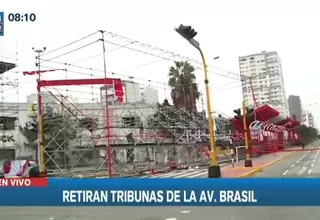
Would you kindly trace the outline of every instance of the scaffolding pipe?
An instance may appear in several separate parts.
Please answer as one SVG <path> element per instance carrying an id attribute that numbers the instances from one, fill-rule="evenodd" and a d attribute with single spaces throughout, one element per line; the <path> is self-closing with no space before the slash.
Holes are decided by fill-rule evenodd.
<path id="1" fill-rule="evenodd" d="M 107 133 L 106 137 L 107 141 L 107 145 L 106 143 L 107 148 L 107 152 L 108 174 L 109 178 L 113 177 L 112 176 L 112 150 L 110 144 L 110 135 L 109 116 L 108 102 L 107 85 L 107 79 L 106 60 L 106 53 L 104 37 L 104 31 L 100 30 L 102 37 L 103 54 L 104 70 L 104 81 L 105 99 L 106 103 L 105 110 L 105 125 Z"/>

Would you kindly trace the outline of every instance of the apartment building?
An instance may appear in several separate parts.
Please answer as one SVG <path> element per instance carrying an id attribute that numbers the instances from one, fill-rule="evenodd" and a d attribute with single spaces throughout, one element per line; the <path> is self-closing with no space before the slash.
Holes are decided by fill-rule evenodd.
<path id="1" fill-rule="evenodd" d="M 301 122 L 305 122 L 303 120 L 303 112 L 300 96 L 290 95 L 288 99 L 289 108 L 290 116 L 290 117 L 294 118 L 299 121 Z"/>
<path id="2" fill-rule="evenodd" d="M 289 116 L 289 108 L 284 86 L 284 82 L 282 68 L 281 60 L 278 54 L 274 51 L 270 52 L 262 51 L 261 53 L 253 54 L 239 57 L 239 61 L 240 73 L 242 81 L 242 85 L 243 97 L 246 102 L 248 106 L 255 106 L 254 98 L 255 96 L 256 104 L 259 106 L 266 104 L 276 109 L 284 116 Z"/>

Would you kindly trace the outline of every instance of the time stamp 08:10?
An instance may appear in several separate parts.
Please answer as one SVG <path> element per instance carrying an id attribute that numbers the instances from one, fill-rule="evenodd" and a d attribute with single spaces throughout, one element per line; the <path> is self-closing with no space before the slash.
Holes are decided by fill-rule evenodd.
<path id="1" fill-rule="evenodd" d="M 34 13 L 10 13 L 6 14 L 6 13 L 0 11 L 0 36 L 4 36 L 4 34 L 5 24 L 10 23 L 8 22 L 13 23 L 13 22 L 18 23 L 30 22 L 31 23 L 36 22 L 37 18 L 36 14 Z"/>

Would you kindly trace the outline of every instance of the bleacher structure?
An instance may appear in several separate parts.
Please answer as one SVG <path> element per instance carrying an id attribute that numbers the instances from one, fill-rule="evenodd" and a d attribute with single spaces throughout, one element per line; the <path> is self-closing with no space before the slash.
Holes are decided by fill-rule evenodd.
<path id="1" fill-rule="evenodd" d="M 13 52 L 7 51 L 3 48 L 1 48 L 0 63 L 0 133 L 0 148 L 1 152 L 0 154 L 0 158 L 15 158 L 16 154 L 15 148 L 19 147 L 18 140 L 19 139 L 17 131 L 18 130 L 16 125 L 19 120 L 19 108 L 18 71 L 18 52 Z"/>
<path id="2" fill-rule="evenodd" d="M 108 158 L 111 154 L 112 160 L 112 173 L 115 175 L 134 173 L 149 170 L 151 168 L 164 169 L 167 165 L 168 161 L 174 161 L 179 164 L 184 165 L 195 163 L 206 162 L 201 148 L 208 146 L 207 123 L 206 119 L 200 114 L 189 113 L 183 109 L 176 109 L 167 103 L 162 104 L 137 102 L 131 103 L 121 103 L 109 105 L 107 109 L 103 103 L 76 103 L 58 99 L 59 104 L 46 104 L 46 108 L 51 110 L 44 113 L 44 122 L 53 126 L 59 122 L 59 134 L 47 134 L 47 145 L 45 146 L 46 162 L 46 168 L 52 173 L 74 173 L 86 170 L 89 172 L 99 172 L 108 168 Z M 54 106 L 56 114 L 47 113 L 51 111 Z M 67 140 L 61 144 L 61 141 L 55 141 L 60 138 Z M 49 92 L 52 96 L 59 97 L 53 93 Z M 108 111 L 108 114 L 106 122 L 106 114 Z M 53 148 L 52 145 L 59 145 Z"/>
<path id="3" fill-rule="evenodd" d="M 80 175 L 95 175 L 114 176 L 133 175 L 153 169 L 161 170 L 171 168 L 173 163 L 177 166 L 185 166 L 207 164 L 209 160 L 209 141 L 207 117 L 205 112 L 190 112 L 183 108 L 177 109 L 166 100 L 159 104 L 158 97 L 141 98 L 140 86 L 147 90 L 144 95 L 157 94 L 156 87 L 137 82 L 133 77 L 115 77 L 114 73 L 107 75 L 106 69 L 95 74 L 93 68 L 88 68 L 72 65 L 68 61 L 62 62 L 49 59 L 50 56 L 61 57 L 57 56 L 44 54 L 42 60 L 46 64 L 41 67 L 40 80 L 37 85 L 41 88 L 41 105 L 43 120 L 47 130 L 44 132 L 45 140 L 43 152 L 44 158 L 44 165 L 49 175 L 69 176 Z M 226 131 L 217 135 L 216 140 L 226 140 Z M 30 103 L 30 109 L 36 109 L 34 100 Z M 51 79 L 65 74 L 65 78 Z M 45 73 L 46 69 L 56 73 Z M 37 116 L 37 110 L 32 113 Z M 125 47 L 120 45 L 117 49 Z M 100 44 L 101 41 L 93 41 Z"/>

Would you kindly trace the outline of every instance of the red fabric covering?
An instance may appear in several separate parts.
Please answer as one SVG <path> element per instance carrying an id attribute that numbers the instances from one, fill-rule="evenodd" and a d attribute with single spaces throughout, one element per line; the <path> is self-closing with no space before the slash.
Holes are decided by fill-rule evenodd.
<path id="1" fill-rule="evenodd" d="M 114 88 L 115 92 L 115 94 L 119 103 L 122 103 L 124 98 L 124 93 L 122 84 L 121 79 L 113 79 Z"/>
<path id="2" fill-rule="evenodd" d="M 281 114 L 278 111 L 274 109 L 267 105 L 264 105 L 255 109 L 255 117 L 256 118 L 252 117 L 247 121 L 248 126 L 254 119 L 264 122 L 276 117 L 277 117 Z M 301 124 L 300 123 L 300 122 L 288 117 L 284 120 L 278 123 L 277 124 L 277 125 L 281 125 L 286 127 L 287 128 L 293 128 Z M 243 129 L 243 127 L 242 118 L 238 119 L 233 119 L 231 120 L 231 124 L 235 126 L 236 130 L 242 131 Z"/>
<path id="3" fill-rule="evenodd" d="M 8 174 L 10 172 L 11 168 L 11 160 L 6 160 L 3 164 L 3 170 L 4 174 Z"/>
<path id="4" fill-rule="evenodd" d="M 265 121 L 271 119 L 271 118 L 279 116 L 279 112 L 276 110 L 267 105 L 264 105 L 255 109 L 255 116 L 256 120 L 263 121 Z M 252 117 L 252 122 L 254 119 L 254 117 Z"/>
<path id="5" fill-rule="evenodd" d="M 19 176 L 23 176 L 28 166 L 29 162 L 27 159 L 21 168 L 20 171 Z"/>
<path id="6" fill-rule="evenodd" d="M 12 172 L 13 172 L 16 177 L 17 176 L 24 176 L 26 170 L 28 166 L 29 162 L 28 160 L 19 160 L 15 161 L 10 160 L 6 160 L 3 164 L 3 170 L 4 174 L 8 174 L 12 175 Z M 14 165 L 11 164 L 14 163 Z"/>
<path id="7" fill-rule="evenodd" d="M 107 97 L 107 101 L 110 102 L 119 103 L 123 103 L 124 95 L 123 87 L 122 84 L 121 79 L 119 79 L 109 78 L 108 80 L 104 82 L 105 87 L 106 85 L 107 91 L 106 93 Z M 103 94 L 105 91 L 106 90 L 103 90 Z M 103 95 L 105 95 L 104 93 Z"/>
<path id="8" fill-rule="evenodd" d="M 286 124 L 291 122 L 293 120 L 291 118 L 287 117 L 285 120 L 281 121 L 278 123 L 276 124 L 278 125 L 285 126 Z"/>

